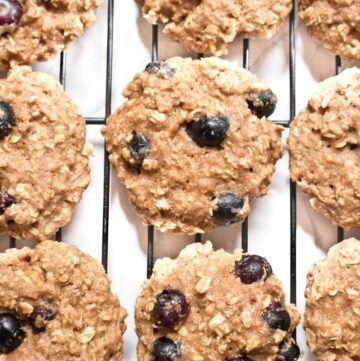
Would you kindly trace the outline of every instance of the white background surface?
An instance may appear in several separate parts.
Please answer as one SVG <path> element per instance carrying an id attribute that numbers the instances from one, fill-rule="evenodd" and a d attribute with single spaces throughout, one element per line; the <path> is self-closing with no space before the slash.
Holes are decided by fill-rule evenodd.
<path id="1" fill-rule="evenodd" d="M 146 230 L 132 210 L 123 186 L 112 174 L 111 187 L 109 254 L 109 275 L 112 280 L 112 287 L 129 313 L 127 320 L 128 329 L 125 335 L 125 361 L 136 360 L 136 336 L 134 331 L 133 308 L 143 280 L 146 276 Z M 264 198 L 253 201 L 249 224 L 249 252 L 259 254 L 268 258 L 288 294 L 290 286 L 289 276 L 290 262 L 289 236 L 290 232 L 288 159 L 287 152 L 279 163 L 272 185 L 272 193 Z M 69 48 L 67 62 L 66 92 L 82 109 L 84 116 L 101 117 L 105 114 L 105 78 L 106 64 L 107 4 L 99 8 L 97 21 L 80 39 Z M 143 20 L 133 0 L 115 0 L 115 19 L 113 93 L 113 111 L 123 102 L 121 91 L 138 70 L 142 70 L 150 60 L 151 26 Z M 88 138 L 94 145 L 95 153 L 91 160 L 92 182 L 75 212 L 71 223 L 63 229 L 64 241 L 75 244 L 82 250 L 101 260 L 103 169 L 103 143 L 99 126 L 90 125 L 88 129 Z M 250 42 L 250 69 L 269 85 L 279 97 L 279 103 L 273 119 L 289 119 L 288 23 L 272 40 L 259 40 Z M 306 273 L 312 263 L 324 256 L 324 252 L 336 241 L 336 228 L 310 207 L 307 197 L 298 192 L 298 215 L 297 278 L 298 308 L 302 314 L 304 307 L 304 292 Z M 304 107 L 311 92 L 318 82 L 335 74 L 335 58 L 308 37 L 303 25 L 298 23 L 296 28 L 297 60 L 297 110 Z M 155 233 L 155 256 L 176 256 L 185 245 L 192 241 L 193 237 L 180 237 Z M 241 225 L 230 228 L 220 228 L 203 237 L 213 241 L 216 248 L 223 247 L 230 251 L 241 246 Z M 174 44 L 160 34 L 159 45 L 159 57 L 163 59 L 173 56 L 192 55 L 181 46 Z M 230 54 L 226 57 L 242 65 L 242 40 L 237 40 L 230 48 Z M 35 65 L 35 69 L 46 72 L 58 78 L 58 59 L 50 63 Z M 306 346 L 302 330 L 298 327 L 298 342 L 304 353 L 304 360 L 313 360 Z M 2 249 L 8 246 L 5 237 L 1 241 Z M 360 237 L 360 232 L 356 230 L 352 234 Z M 18 241 L 18 248 L 25 244 Z"/>

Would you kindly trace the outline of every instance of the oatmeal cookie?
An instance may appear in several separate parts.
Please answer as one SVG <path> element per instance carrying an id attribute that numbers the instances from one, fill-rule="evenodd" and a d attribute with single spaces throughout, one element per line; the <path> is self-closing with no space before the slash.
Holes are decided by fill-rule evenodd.
<path id="1" fill-rule="evenodd" d="M 46 61 L 52 59 L 56 54 L 65 49 L 73 41 L 82 34 L 85 28 L 90 26 L 95 20 L 95 13 L 96 9 L 102 2 L 102 0 L 0 0 L 0 70 L 7 70 L 11 64 L 28 64 L 39 61 Z"/>
<path id="2" fill-rule="evenodd" d="M 292 9 L 292 0 L 273 0 L 269 1 L 259 0 L 255 1 L 251 0 L 144 0 L 138 0 L 146 19 L 153 24 L 164 24 L 164 32 L 173 40 L 183 44 L 193 51 L 218 56 L 227 54 L 227 45 L 233 41 L 239 33 L 243 38 L 256 38 L 263 37 L 270 38 L 280 27 Z"/>
<path id="3" fill-rule="evenodd" d="M 7 79 L 0 79 L 0 235 L 10 235 L 19 239 L 45 240 L 51 237 L 58 229 L 69 221 L 74 207 L 79 201 L 90 180 L 88 158 L 92 151 L 92 146 L 85 141 L 85 123 L 78 108 L 65 94 L 60 84 L 55 80 L 47 75 L 31 71 L 29 67 L 15 67 L 9 74 Z"/>
<path id="4" fill-rule="evenodd" d="M 109 281 L 100 263 L 89 256 L 79 251 L 76 247 L 52 241 L 43 241 L 34 249 L 24 248 L 20 250 L 12 249 L 0 255 L 0 360 L 5 361 L 26 361 L 30 360 L 45 361 L 49 360 L 64 361 L 119 361 L 123 353 L 122 336 L 125 330 L 126 311 L 121 307 L 116 296 L 111 293 Z"/>
<path id="5" fill-rule="evenodd" d="M 356 0 L 342 1 L 344 0 L 299 0 L 299 16 L 304 22 L 312 36 L 334 54 L 342 56 L 351 59 L 360 59 L 360 2 Z"/>
<path id="6" fill-rule="evenodd" d="M 131 82 L 124 91 L 124 96 L 129 99 L 108 119 L 103 131 L 110 160 L 128 190 L 131 202 L 144 223 L 154 225 L 163 231 L 189 234 L 202 233 L 215 227 L 242 221 L 248 215 L 250 198 L 267 195 L 276 162 L 282 155 L 281 138 L 282 127 L 275 125 L 266 119 L 274 110 L 277 98 L 267 86 L 250 73 L 226 61 L 215 58 L 206 58 L 199 60 L 172 58 L 166 62 L 152 63 Z"/>
<path id="7" fill-rule="evenodd" d="M 282 361 L 296 361 L 299 356 L 299 349 L 291 338 L 291 334 L 299 321 L 299 315 L 294 305 L 287 305 L 280 281 L 275 277 L 267 260 L 259 256 L 245 254 L 239 249 L 233 255 L 222 250 L 214 251 L 210 242 L 192 244 L 185 248 L 175 260 L 165 258 L 157 261 L 151 278 L 144 283 L 142 292 L 137 301 L 135 310 L 136 330 L 139 338 L 138 345 L 138 361 L 178 360 L 187 361 L 199 360 L 216 361 Z"/>
<path id="8" fill-rule="evenodd" d="M 344 241 L 332 247 L 329 252 L 327 258 L 314 264 L 307 276 L 307 285 L 305 293 L 306 299 L 306 307 L 304 325 L 309 346 L 318 361 L 353 361 L 358 360 L 360 353 L 360 348 L 358 332 L 360 325 L 360 242 L 354 238 Z"/>
<path id="9" fill-rule="evenodd" d="M 321 212 L 335 224 L 347 229 L 360 227 L 360 70 L 356 68 L 345 70 L 338 76 L 325 80 L 311 97 L 307 106 L 295 119 L 292 124 L 288 141 L 290 156 L 290 168 L 292 180 L 297 183 L 300 188 L 311 196 L 311 206 Z"/>

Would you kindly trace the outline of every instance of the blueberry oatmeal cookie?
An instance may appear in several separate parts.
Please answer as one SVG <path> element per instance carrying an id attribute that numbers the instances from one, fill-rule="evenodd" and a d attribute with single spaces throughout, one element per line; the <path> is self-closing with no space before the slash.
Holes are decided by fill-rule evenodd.
<path id="1" fill-rule="evenodd" d="M 183 44 L 195 52 L 204 53 L 219 56 L 227 53 L 227 46 L 235 39 L 238 34 L 245 38 L 256 38 L 263 37 L 270 38 L 280 27 L 292 9 L 292 0 L 272 0 L 268 1 L 260 0 L 256 1 L 248 0 L 137 0 L 141 7 L 145 17 L 151 24 L 164 24 L 164 32 L 173 40 Z"/>
<path id="2" fill-rule="evenodd" d="M 334 54 L 343 56 L 352 59 L 360 59 L 360 2 L 356 0 L 342 1 L 344 0 L 299 0 L 299 15 L 307 27 L 310 34 L 330 51 Z"/>
<path id="3" fill-rule="evenodd" d="M 0 255 L 0 360 L 5 361 L 26 361 L 30 360 L 45 361 L 49 360 L 64 361 L 119 361 L 123 353 L 122 336 L 125 330 L 126 311 L 121 307 L 116 296 L 111 293 L 109 281 L 100 262 L 79 251 L 76 247 L 52 241 L 45 241 L 38 244 L 35 249 L 24 248 L 20 250 L 11 249 Z"/>
<path id="4" fill-rule="evenodd" d="M 318 361 L 355 361 L 359 359 L 360 349 L 358 332 L 360 325 L 360 303 L 359 299 L 360 289 L 360 242 L 354 238 L 350 238 L 332 247 L 329 252 L 327 258 L 314 264 L 307 276 L 307 285 L 305 293 L 306 299 L 306 307 L 304 325 L 309 346 Z"/>
<path id="5" fill-rule="evenodd" d="M 7 70 L 10 64 L 29 64 L 38 61 L 46 61 L 51 59 L 59 52 L 63 50 L 83 32 L 85 28 L 91 25 L 95 20 L 95 13 L 96 9 L 102 2 L 102 0 L 0 0 L 0 70 Z"/>
<path id="6" fill-rule="evenodd" d="M 288 141 L 290 156 L 290 164 L 291 178 L 297 183 L 300 188 L 311 196 L 311 206 L 321 212 L 335 224 L 347 229 L 360 227 L 360 70 L 356 68 L 345 70 L 338 76 L 326 80 L 320 84 L 318 89 L 311 97 L 307 106 L 295 119 L 292 124 Z"/>
<path id="7" fill-rule="evenodd" d="M 31 71 L 29 67 L 15 67 L 9 74 L 7 79 L 0 79 L 0 235 L 10 235 L 19 239 L 45 240 L 51 237 L 57 229 L 69 222 L 73 209 L 90 181 L 88 158 L 92 151 L 92 146 L 85 141 L 85 123 L 78 108 L 64 93 L 60 84 L 47 75 Z"/>
<path id="8" fill-rule="evenodd" d="M 281 138 L 282 128 L 265 119 L 275 110 L 276 97 L 267 86 L 250 73 L 226 61 L 215 58 L 205 58 L 201 60 L 174 58 L 164 62 L 152 63 L 131 82 L 124 91 L 124 95 L 128 100 L 109 118 L 103 131 L 110 160 L 128 190 L 131 202 L 144 223 L 154 225 L 162 231 L 190 234 L 202 233 L 217 226 L 240 222 L 246 217 L 250 209 L 249 202 L 251 198 L 267 195 L 276 162 L 282 155 Z"/>
<path id="9" fill-rule="evenodd" d="M 195 360 L 202 361 L 296 361 L 299 357 L 299 348 L 290 336 L 299 321 L 299 315 L 294 305 L 287 305 L 280 281 L 275 276 L 267 260 L 259 256 L 244 254 L 240 249 L 231 254 L 222 250 L 214 251 L 210 242 L 204 244 L 196 243 L 185 248 L 175 260 L 165 258 L 157 261 L 151 278 L 144 283 L 142 292 L 137 301 L 135 310 L 136 330 L 139 338 L 138 345 L 138 361 L 191 361 Z"/>

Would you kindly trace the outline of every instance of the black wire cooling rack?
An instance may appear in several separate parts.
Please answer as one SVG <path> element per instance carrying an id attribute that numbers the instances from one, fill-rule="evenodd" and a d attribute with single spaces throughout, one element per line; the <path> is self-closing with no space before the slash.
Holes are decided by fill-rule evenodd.
<path id="1" fill-rule="evenodd" d="M 107 53 L 106 57 L 105 104 L 105 116 L 100 118 L 86 118 L 86 125 L 101 125 L 105 124 L 106 118 L 111 114 L 112 108 L 111 100 L 112 96 L 113 51 L 114 43 L 114 4 L 115 0 L 108 0 L 107 23 Z M 295 26 L 295 0 L 293 0 L 293 9 L 290 15 L 289 22 L 289 37 L 288 41 L 289 49 L 289 79 L 290 101 L 290 109 L 289 120 L 278 120 L 274 122 L 288 128 L 296 114 L 296 61 Z M 297 216 L 296 209 L 297 205 L 296 186 L 295 182 L 290 182 L 290 240 L 290 301 L 296 304 L 296 281 L 297 277 L 296 273 L 297 221 Z M 107 272 L 108 266 L 109 219 L 110 171 L 110 166 L 106 150 L 104 148 L 104 181 L 103 204 L 102 250 L 102 264 Z M 151 277 L 154 261 L 154 249 L 156 241 L 154 237 L 154 226 L 148 226 L 147 269 L 147 277 Z M 157 25 L 152 25 L 151 62 L 158 61 L 158 46 L 159 48 L 158 33 L 159 30 Z M 243 39 L 243 67 L 249 70 L 250 64 L 250 41 L 247 39 Z M 66 86 L 66 54 L 61 52 L 60 59 L 59 80 L 64 87 Z M 248 228 L 248 220 L 246 219 L 242 225 L 242 249 L 247 252 L 249 239 Z M 335 73 L 339 74 L 342 68 L 340 56 L 335 56 Z M 338 243 L 344 239 L 344 230 L 338 226 L 337 233 Z M 10 237 L 9 242 L 11 248 L 16 247 L 16 240 Z M 62 236 L 61 230 L 56 233 L 56 240 L 61 241 Z M 197 242 L 201 242 L 202 236 L 198 234 L 193 238 Z"/>

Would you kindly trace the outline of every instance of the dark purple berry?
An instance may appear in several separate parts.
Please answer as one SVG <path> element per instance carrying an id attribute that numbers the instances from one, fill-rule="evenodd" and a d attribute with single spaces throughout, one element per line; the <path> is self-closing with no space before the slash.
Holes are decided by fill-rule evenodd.
<path id="1" fill-rule="evenodd" d="M 13 25 L 14 25 L 18 24 L 23 14 L 23 8 L 21 3 L 17 0 L 0 0 L 0 26 Z"/>
<path id="2" fill-rule="evenodd" d="M 266 116 L 264 117 L 269 117 L 274 111 L 276 107 L 277 98 L 273 92 L 269 89 L 258 94 L 251 94 L 247 101 L 249 108 L 253 114 L 260 118 Z"/>
<path id="3" fill-rule="evenodd" d="M 156 301 L 153 312 L 153 316 L 157 324 L 170 328 L 174 328 L 175 326 L 189 315 L 190 311 L 190 306 L 186 299 L 185 295 L 181 292 L 177 290 L 169 289 L 170 290 L 165 290 L 156 296 Z"/>
<path id="4" fill-rule="evenodd" d="M 150 143 L 149 139 L 145 136 L 141 134 L 137 134 L 136 132 L 133 132 L 133 136 L 131 140 L 129 141 L 128 146 L 131 156 L 134 162 L 135 167 L 140 168 L 141 168 L 144 160 L 149 154 L 150 152 Z"/>
<path id="5" fill-rule="evenodd" d="M 180 361 L 181 359 L 181 354 L 179 346 L 175 342 L 170 339 L 166 337 L 161 337 L 154 342 L 152 353 L 152 361 Z"/>
<path id="6" fill-rule="evenodd" d="M 254 255 L 244 255 L 241 260 L 235 262 L 235 275 L 239 277 L 242 283 L 249 284 L 260 281 L 261 280 L 265 280 L 272 274 L 272 270 L 271 266 L 268 261 L 264 258 L 260 256 Z"/>
<path id="7" fill-rule="evenodd" d="M 224 116 L 214 117 L 210 117 L 205 115 L 198 119 L 187 123 L 186 128 L 187 133 L 195 143 L 196 143 L 200 146 L 218 147 L 222 144 L 226 137 L 229 127 L 229 123 L 228 119 Z"/>
<path id="8" fill-rule="evenodd" d="M 254 361 L 254 360 L 245 355 L 239 355 L 239 356 L 232 358 L 226 358 L 225 361 Z"/>
<path id="9" fill-rule="evenodd" d="M 14 197 L 9 194 L 5 191 L 0 191 L 0 215 L 2 215 L 5 213 L 6 209 L 10 208 L 12 205 L 16 203 L 16 201 Z"/>
<path id="10" fill-rule="evenodd" d="M 34 332 L 38 333 L 45 332 L 46 330 L 47 325 L 49 321 L 54 319 L 55 315 L 55 313 L 53 309 L 43 307 L 39 306 L 36 306 L 30 316 L 28 321 Z"/>
<path id="11" fill-rule="evenodd" d="M 12 107 L 9 103 L 2 101 L 0 101 L 0 140 L 5 138 L 5 137 L 11 133 L 12 129 L 16 124 L 16 120 L 14 111 Z"/>
<path id="12" fill-rule="evenodd" d="M 284 331 L 288 331 L 290 327 L 291 323 L 291 319 L 289 314 L 283 307 L 280 302 L 276 301 L 273 301 L 264 311 L 262 316 L 267 325 L 272 329 L 275 330 L 279 329 Z"/>
<path id="13" fill-rule="evenodd" d="M 299 359 L 300 355 L 300 350 L 298 346 L 294 341 L 294 340 L 287 338 L 283 340 L 279 346 L 279 350 L 277 355 L 275 361 L 295 361 Z"/>
<path id="14" fill-rule="evenodd" d="M 238 213 L 244 206 L 244 200 L 242 197 L 230 192 L 221 194 L 217 199 L 217 202 L 214 210 L 213 211 L 213 217 L 216 223 L 220 225 L 228 225 L 239 222 L 240 220 Z"/>
<path id="15" fill-rule="evenodd" d="M 21 345 L 24 340 L 26 334 L 21 327 L 21 322 L 15 315 L 8 313 L 2 313 L 0 316 L 0 353 L 10 353 Z"/>
<path id="16" fill-rule="evenodd" d="M 160 61 L 156 62 L 152 62 L 147 65 L 145 69 L 146 72 L 150 74 L 156 74 L 161 76 L 162 77 L 167 78 L 171 78 L 174 76 L 174 72 L 165 61 Z"/>

